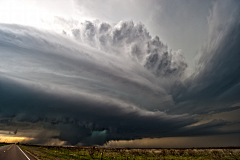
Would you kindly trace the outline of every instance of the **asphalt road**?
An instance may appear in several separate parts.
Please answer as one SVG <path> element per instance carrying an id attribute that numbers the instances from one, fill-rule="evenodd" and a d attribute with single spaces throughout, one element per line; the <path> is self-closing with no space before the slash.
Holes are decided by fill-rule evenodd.
<path id="1" fill-rule="evenodd" d="M 10 145 L 8 145 L 0 147 L 0 160 L 35 160 L 35 159 L 24 151 L 20 149 L 21 148 L 14 144 Z"/>

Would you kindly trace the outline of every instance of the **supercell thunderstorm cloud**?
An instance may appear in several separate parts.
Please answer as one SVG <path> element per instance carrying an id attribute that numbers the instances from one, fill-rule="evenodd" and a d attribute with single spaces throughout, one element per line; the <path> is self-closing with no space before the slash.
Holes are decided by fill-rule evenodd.
<path id="1" fill-rule="evenodd" d="M 238 1 L 214 1 L 207 17 L 206 39 L 195 60 L 196 66 L 191 71 L 184 54 L 184 50 L 173 50 L 161 39 L 161 35 L 153 36 L 143 23 L 130 20 L 123 20 L 113 23 L 109 23 L 102 20 L 86 20 L 81 22 L 76 19 L 69 19 L 56 15 L 52 21 L 58 29 L 45 29 L 29 25 L 9 23 L 0 23 L 0 130 L 10 131 L 17 135 L 27 132 L 24 136 L 33 138 L 28 143 L 44 143 L 50 139 L 56 139 L 70 145 L 103 145 L 113 140 L 133 140 L 147 138 L 178 137 L 232 134 L 239 134 L 240 128 L 236 127 L 226 130 L 226 126 L 237 126 L 240 122 L 239 118 L 232 121 L 222 118 L 214 118 L 214 114 L 219 114 L 238 110 L 240 106 L 240 6 Z M 204 119 L 211 114 L 212 118 Z M 40 129 L 41 133 L 33 134 Z"/>

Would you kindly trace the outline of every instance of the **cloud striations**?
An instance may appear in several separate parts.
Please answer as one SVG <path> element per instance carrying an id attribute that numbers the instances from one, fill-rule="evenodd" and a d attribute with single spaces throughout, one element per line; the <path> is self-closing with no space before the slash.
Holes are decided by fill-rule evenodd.
<path id="1" fill-rule="evenodd" d="M 240 67 L 238 62 L 240 49 L 239 48 L 240 37 L 239 30 L 240 19 L 239 6 L 235 4 L 235 8 L 230 12 L 222 12 L 224 6 L 228 4 L 230 8 L 235 2 L 219 1 L 215 3 L 208 19 L 209 27 L 208 39 L 197 62 L 197 67 L 194 73 L 189 76 L 186 72 L 188 65 L 181 50 L 175 51 L 169 49 L 167 45 L 162 42 L 158 36 L 152 37 L 142 23 L 135 23 L 131 21 L 121 21 L 114 25 L 98 20 L 81 23 L 75 20 L 66 20 L 60 17 L 55 17 L 55 23 L 63 28 L 61 33 L 15 24 L 0 24 L 0 45 L 1 49 L 0 56 L 0 98 L 0 124 L 6 124 L 6 129 L 18 128 L 18 132 L 23 128 L 35 129 L 34 124 L 43 124 L 42 128 L 46 130 L 56 130 L 60 134 L 38 136 L 37 138 L 56 138 L 69 144 L 90 145 L 97 144 L 101 145 L 110 140 L 123 140 L 180 136 L 213 135 L 227 133 L 239 133 L 239 131 L 225 131 L 220 128 L 231 123 L 223 120 L 214 120 L 204 124 L 196 125 L 199 116 L 213 111 L 218 112 L 233 110 L 238 107 L 228 108 L 239 101 L 239 88 L 240 80 L 239 71 Z"/>

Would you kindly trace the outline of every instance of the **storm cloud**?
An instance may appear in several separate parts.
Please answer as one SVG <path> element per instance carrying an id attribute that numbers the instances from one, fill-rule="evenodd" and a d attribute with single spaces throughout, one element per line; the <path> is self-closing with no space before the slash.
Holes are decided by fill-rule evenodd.
<path id="1" fill-rule="evenodd" d="M 121 21 L 115 24 L 110 24 L 99 20 L 80 22 L 72 19 L 68 20 L 56 16 L 54 22 L 63 28 L 61 33 L 17 24 L 0 24 L 0 45 L 1 49 L 0 56 L 0 124 L 7 125 L 5 129 L 16 130 L 17 135 L 24 128 L 31 129 L 42 128 L 46 130 L 55 130 L 60 134 L 39 134 L 35 139 L 54 138 L 75 145 L 102 145 L 111 140 L 127 140 L 147 138 L 175 137 L 180 136 L 196 136 L 239 133 L 239 130 L 223 130 L 222 127 L 233 123 L 226 120 L 216 119 L 206 123 L 196 125 L 205 114 L 234 110 L 238 108 L 230 106 L 239 103 L 240 93 L 240 63 L 238 63 L 240 50 L 240 15 L 239 4 L 235 2 L 217 1 L 213 7 L 208 18 L 209 27 L 207 41 L 199 54 L 196 68 L 192 74 L 187 73 L 188 66 L 182 50 L 173 51 L 157 37 L 152 37 L 146 28 L 142 23 L 135 23 L 131 21 Z M 228 10 L 224 11 L 223 6 L 228 6 Z M 36 139 L 33 143 L 40 143 Z M 45 124 L 38 126 L 33 126 L 37 124 Z M 239 123 L 238 119 L 234 124 Z"/>
<path id="2" fill-rule="evenodd" d="M 137 62 L 146 68 L 150 71 L 156 76 L 162 76 L 166 77 L 172 75 L 177 76 L 181 76 L 184 72 L 187 67 L 187 64 L 181 50 L 175 51 L 169 50 L 166 44 L 160 41 L 159 37 L 157 36 L 153 38 L 152 37 L 147 30 L 144 25 L 140 23 L 134 24 L 133 21 L 121 21 L 117 24 L 113 26 L 107 23 L 98 20 L 93 22 L 87 21 L 83 23 L 78 24 L 78 27 L 71 29 L 72 34 L 76 39 L 93 47 L 104 51 L 111 54 L 117 55 L 120 57 L 125 57 L 132 60 Z M 60 19 L 57 16 L 56 19 Z"/>
<path id="3" fill-rule="evenodd" d="M 239 46 L 240 34 L 240 23 L 239 19 L 240 13 L 240 4 L 235 1 L 228 2 L 222 1 L 217 1 L 210 12 L 208 19 L 208 27 L 209 25 L 207 41 L 202 48 L 196 61 L 196 67 L 195 71 L 184 83 L 180 84 L 178 82 L 179 89 L 177 92 L 173 93 L 175 101 L 180 105 L 186 107 L 189 112 L 204 113 L 204 114 L 213 111 L 220 112 L 227 108 L 231 110 L 231 105 L 238 103 L 240 94 L 239 83 L 240 85 L 240 65 L 238 61 L 240 57 L 239 56 L 240 50 Z M 195 103 L 195 107 L 189 107 L 193 105 Z"/>

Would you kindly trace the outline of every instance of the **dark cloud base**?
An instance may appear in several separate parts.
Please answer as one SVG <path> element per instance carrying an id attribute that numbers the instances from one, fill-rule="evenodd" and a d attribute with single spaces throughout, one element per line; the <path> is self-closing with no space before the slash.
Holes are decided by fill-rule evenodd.
<path id="1" fill-rule="evenodd" d="M 76 144 L 80 142 L 85 145 L 97 144 L 101 145 L 110 140 L 130 140 L 134 139 L 179 136 L 187 136 L 210 135 L 228 133 L 218 130 L 223 126 L 228 124 L 224 121 L 215 121 L 194 127 L 185 127 L 196 122 L 193 117 L 185 115 L 179 116 L 173 116 L 167 115 L 161 112 L 148 112 L 136 109 L 130 106 L 126 109 L 120 107 L 103 104 L 86 100 L 81 100 L 73 96 L 76 95 L 62 96 L 54 93 L 35 90 L 32 88 L 28 88 L 23 85 L 20 85 L 9 79 L 2 77 L 0 81 L 3 87 L 1 87 L 1 94 L 2 99 L 1 102 L 1 123 L 4 123 L 4 119 L 8 119 L 7 124 L 14 122 L 26 123 L 27 122 L 31 124 L 42 122 L 50 124 L 44 129 L 54 129 L 59 131 L 60 135 L 52 137 L 51 138 L 58 138 L 59 140 L 66 141 L 70 144 Z M 48 138 L 50 137 L 37 137 L 40 138 Z M 105 105 L 104 108 L 100 106 Z"/>

